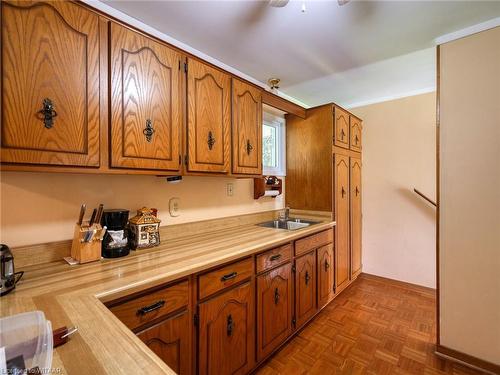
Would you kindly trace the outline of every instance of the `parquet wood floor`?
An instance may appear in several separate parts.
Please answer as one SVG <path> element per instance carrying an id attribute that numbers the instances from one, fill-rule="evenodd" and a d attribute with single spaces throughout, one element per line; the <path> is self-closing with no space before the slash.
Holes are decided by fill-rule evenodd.
<path id="1" fill-rule="evenodd" d="M 441 359 L 434 354 L 434 347 L 436 331 L 435 318 L 435 294 L 433 290 L 363 274 L 354 283 L 323 310 L 313 321 L 257 371 L 258 375 L 294 374 L 349 375 L 367 374 L 371 375 L 400 374 L 431 375 L 468 375 L 481 373 L 458 364 Z"/>

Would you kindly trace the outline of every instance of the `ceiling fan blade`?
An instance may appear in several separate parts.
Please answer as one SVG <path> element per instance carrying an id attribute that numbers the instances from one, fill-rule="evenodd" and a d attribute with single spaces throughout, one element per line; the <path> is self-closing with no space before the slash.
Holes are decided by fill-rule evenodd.
<path id="1" fill-rule="evenodd" d="M 286 6 L 288 4 L 289 0 L 269 0 L 269 4 L 270 6 L 280 8 Z"/>

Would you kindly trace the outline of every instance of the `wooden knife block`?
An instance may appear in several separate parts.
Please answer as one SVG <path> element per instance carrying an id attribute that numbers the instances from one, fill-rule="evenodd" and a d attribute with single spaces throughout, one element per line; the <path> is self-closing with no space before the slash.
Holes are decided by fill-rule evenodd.
<path id="1" fill-rule="evenodd" d="M 101 225 L 95 224 L 91 227 L 76 224 L 75 227 L 71 250 L 71 257 L 80 263 L 86 263 L 99 260 L 101 259 L 101 240 L 99 239 L 101 230 L 102 230 Z M 96 233 L 93 238 L 90 242 L 83 242 L 84 236 L 87 230 L 92 230 L 96 229 Z"/>

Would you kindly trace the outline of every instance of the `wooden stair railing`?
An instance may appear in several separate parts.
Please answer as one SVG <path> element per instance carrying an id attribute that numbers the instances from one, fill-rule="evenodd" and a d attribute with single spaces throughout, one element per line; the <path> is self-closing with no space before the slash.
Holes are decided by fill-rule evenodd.
<path id="1" fill-rule="evenodd" d="M 425 195 L 417 189 L 415 188 L 413 189 L 415 193 L 424 199 L 435 207 L 437 207 L 437 206 L 436 202 L 432 200 Z"/>

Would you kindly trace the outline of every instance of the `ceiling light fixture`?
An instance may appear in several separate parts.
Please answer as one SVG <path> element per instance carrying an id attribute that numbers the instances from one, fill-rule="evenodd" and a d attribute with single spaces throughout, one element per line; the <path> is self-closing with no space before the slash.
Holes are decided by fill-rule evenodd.
<path id="1" fill-rule="evenodd" d="M 275 7 L 280 8 L 286 6 L 288 4 L 289 0 L 270 0 L 269 3 L 269 4 L 271 7 Z"/>
<path id="2" fill-rule="evenodd" d="M 279 89 L 280 79 L 278 78 L 270 78 L 269 80 L 268 78 L 268 83 L 271 89 L 272 90 Z"/>
<path id="3" fill-rule="evenodd" d="M 304 0 L 301 7 L 301 12 L 304 13 L 306 12 L 306 4 Z"/>

